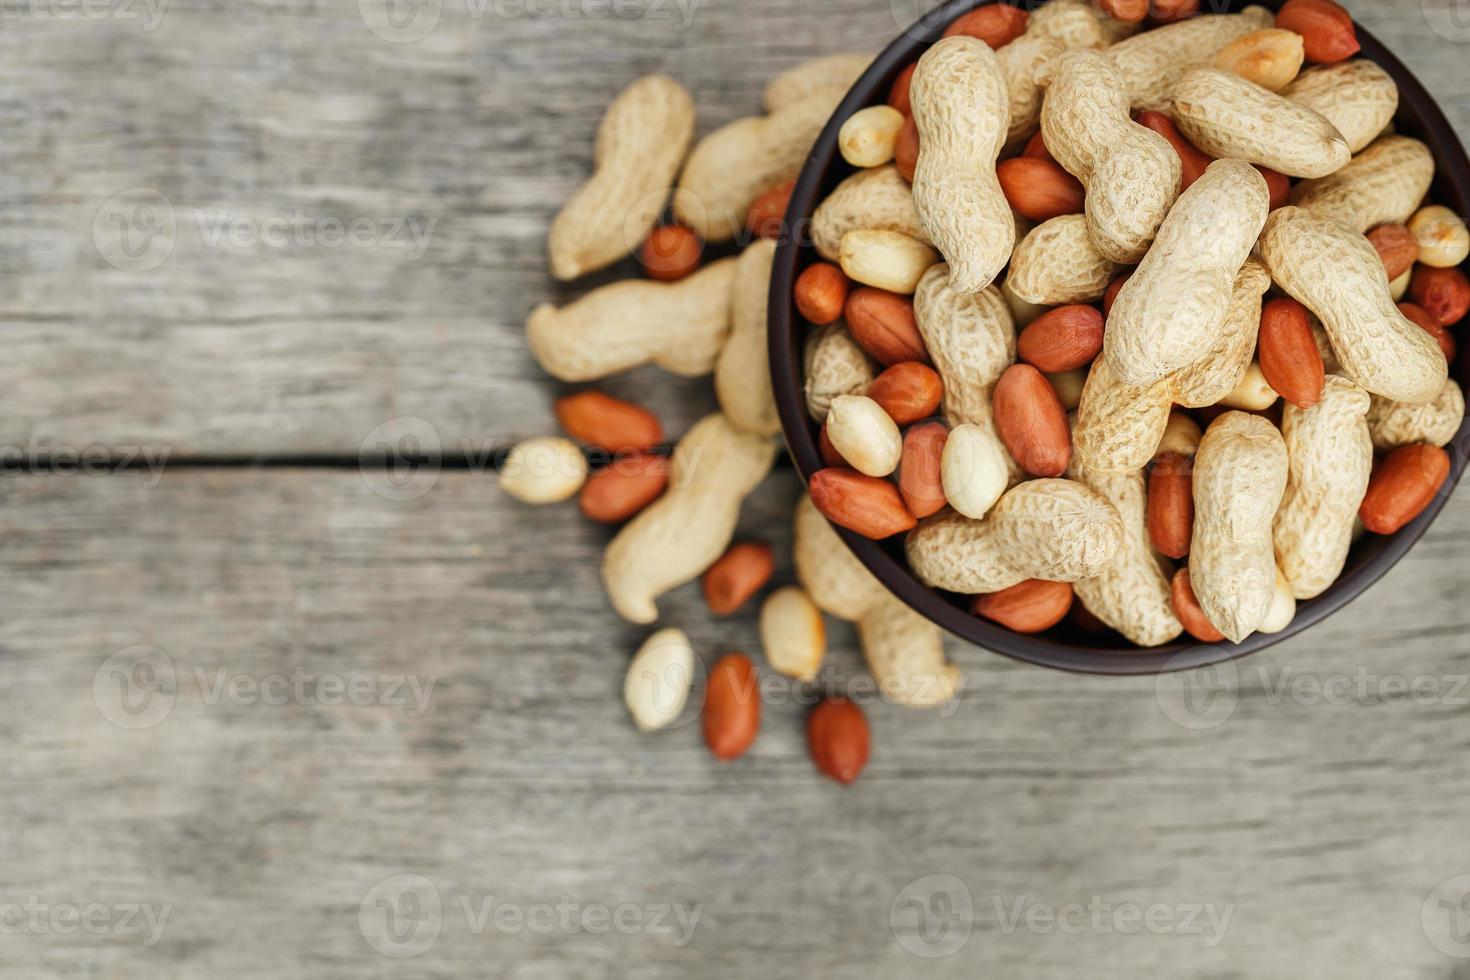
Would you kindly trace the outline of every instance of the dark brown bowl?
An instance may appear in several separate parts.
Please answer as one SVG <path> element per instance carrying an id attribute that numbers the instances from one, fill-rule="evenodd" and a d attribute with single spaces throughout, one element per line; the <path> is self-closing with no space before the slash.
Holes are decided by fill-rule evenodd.
<path id="1" fill-rule="evenodd" d="M 1064 670 L 1111 675 L 1141 675 L 1194 668 L 1252 654 L 1306 630 L 1355 599 L 1392 568 L 1423 535 L 1446 504 L 1465 469 L 1470 423 L 1465 423 L 1447 448 L 1453 460 L 1450 480 L 1426 513 L 1393 537 L 1365 536 L 1353 549 L 1341 578 L 1323 596 L 1300 604 L 1297 618 L 1279 635 L 1253 635 L 1242 643 L 1201 644 L 1191 641 L 1142 651 L 1114 633 L 1087 634 L 1065 625 L 1042 636 L 1020 635 L 969 613 L 969 598 L 934 591 L 915 578 L 904 561 L 901 537 L 878 543 L 839 529 L 841 536 L 866 567 L 906 604 L 942 628 L 970 642 L 1018 660 Z M 853 171 L 837 151 L 838 131 L 843 121 L 860 108 L 883 103 L 896 76 L 942 36 L 944 28 L 958 16 L 994 0 L 953 0 L 901 34 L 856 83 L 820 136 L 796 184 L 787 216 L 788 229 L 807 229 L 815 206 Z M 805 235 L 793 234 L 782 243 L 775 257 L 769 313 L 769 348 L 774 387 L 784 433 L 798 472 L 804 481 L 823 468 L 818 449 L 818 427 L 808 418 L 803 391 L 803 347 L 806 329 L 795 310 L 792 295 L 796 275 L 818 257 Z M 1437 172 L 1431 197 L 1460 214 L 1470 213 L 1470 161 L 1442 112 L 1406 67 L 1375 38 L 1359 27 L 1362 54 L 1384 67 L 1400 86 L 1400 106 L 1395 122 L 1399 132 L 1424 140 L 1437 160 Z M 1470 344 L 1466 342 L 1452 373 L 1463 385 L 1470 374 Z M 1247 0 L 1211 1 L 1210 10 L 1239 10 Z"/>

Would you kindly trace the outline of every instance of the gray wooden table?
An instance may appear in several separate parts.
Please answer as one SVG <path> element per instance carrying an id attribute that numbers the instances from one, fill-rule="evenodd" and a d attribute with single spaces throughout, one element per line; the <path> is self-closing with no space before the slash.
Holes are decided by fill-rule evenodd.
<path id="1" fill-rule="evenodd" d="M 543 257 L 546 223 L 586 172 L 600 110 L 627 81 L 655 69 L 681 77 L 697 96 L 702 132 L 753 109 L 769 75 L 814 53 L 878 46 L 914 15 L 913 0 L 708 0 L 695 4 L 439 0 L 389 10 L 383 1 L 30 0 L 1 9 L 0 304 L 4 317 L 0 578 L 5 789 L 0 798 L 0 972 L 5 977 L 895 977 L 1470 977 L 1470 851 L 1463 828 L 1470 792 L 1469 492 L 1453 502 L 1431 535 L 1370 595 L 1316 630 L 1232 671 L 1165 681 L 1074 678 L 1017 666 L 977 649 L 952 646 L 969 679 L 960 705 L 943 715 L 871 708 L 876 750 L 864 779 L 846 790 L 812 773 L 797 699 L 771 705 L 754 751 L 734 766 L 715 765 L 692 727 L 640 738 L 618 698 L 626 659 L 646 633 L 617 621 L 597 584 L 604 529 L 508 502 L 481 465 L 389 480 L 357 454 L 408 435 L 474 460 L 521 437 L 552 432 L 550 384 L 523 349 L 522 320 L 536 301 L 575 294 L 548 282 Z M 1462 134 L 1470 132 L 1470 25 L 1452 0 L 1353 0 L 1354 13 L 1414 65 Z M 708 386 L 648 371 L 607 385 L 656 408 L 675 434 L 713 405 Z M 665 607 L 705 655 L 758 648 L 751 615 L 716 622 L 687 588 Z M 785 469 L 751 500 L 742 531 L 787 547 L 796 482 Z M 861 670 L 851 630 L 833 623 L 831 669 L 840 677 Z"/>

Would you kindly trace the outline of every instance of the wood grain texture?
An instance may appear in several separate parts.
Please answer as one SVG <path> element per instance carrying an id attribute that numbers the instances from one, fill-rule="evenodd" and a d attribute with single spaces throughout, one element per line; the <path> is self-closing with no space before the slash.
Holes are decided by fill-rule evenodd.
<path id="1" fill-rule="evenodd" d="M 478 474 L 444 473 L 415 501 L 385 501 L 353 471 L 244 472 L 174 469 L 152 490 L 136 475 L 37 478 L 3 483 L 3 673 L 9 697 L 0 732 L 12 746 L 0 816 L 7 871 L 0 901 L 173 903 L 161 943 L 144 949 L 135 936 L 8 935 L 7 975 L 300 976 L 461 976 L 468 971 L 521 976 L 945 976 L 1448 976 L 1452 963 L 1425 940 L 1420 905 L 1441 880 L 1470 871 L 1461 825 L 1470 761 L 1460 727 L 1470 696 L 1464 596 L 1470 500 L 1453 501 L 1436 532 L 1366 598 L 1304 637 L 1244 664 L 1203 711 L 1188 713 L 1176 681 L 1088 679 L 1017 666 L 972 647 L 949 650 L 970 677 L 961 703 L 949 716 L 870 706 L 875 750 L 866 776 L 847 790 L 817 777 L 806 755 L 800 704 L 771 703 L 752 754 L 729 767 L 712 762 L 694 726 L 639 737 L 619 700 L 624 666 L 648 631 L 617 624 L 598 586 L 595 554 L 609 535 L 556 509 L 515 506 Z M 691 943 L 678 947 L 671 936 L 472 931 L 457 902 L 703 903 Z M 1028 904 L 1123 903 L 1233 907 L 1222 942 L 1210 936 L 1006 931 L 1005 916 L 1022 895 Z M 404 873 L 431 880 L 444 904 L 438 941 L 408 964 L 376 954 L 358 929 L 358 908 L 375 884 Z M 895 940 L 889 908 L 906 885 L 935 873 L 957 876 L 972 893 L 975 932 L 955 957 L 923 961 Z M 208 692 L 222 678 L 259 682 L 294 671 L 381 683 L 400 673 L 435 682 L 425 707 L 320 704 L 311 692 L 276 706 Z M 92 685 L 107 657 L 142 643 L 167 652 L 178 684 L 171 712 L 151 728 L 123 730 Z M 753 611 L 715 621 L 692 585 L 668 597 L 664 622 L 687 630 L 705 664 L 732 648 L 759 655 Z M 1425 678 L 1440 694 L 1426 705 L 1283 691 L 1282 684 L 1356 684 L 1357 673 Z M 788 513 L 797 488 L 789 473 L 768 482 L 745 513 L 742 532 L 773 540 L 789 583 Z M 847 677 L 861 666 L 849 627 L 831 620 L 830 668 Z"/>
<path id="2" fill-rule="evenodd" d="M 402 415 L 426 418 L 449 445 L 503 443 L 549 427 L 552 392 L 523 346 L 524 317 L 541 300 L 573 298 L 590 285 L 634 273 L 631 262 L 575 286 L 555 287 L 544 268 L 548 221 L 590 171 L 593 136 L 605 103 L 640 73 L 664 70 L 688 84 L 698 103 L 700 134 L 758 109 L 761 88 L 774 73 L 816 53 L 880 47 L 916 14 L 916 0 L 842 0 L 818 10 L 776 2 L 702 0 L 683 31 L 678 20 L 500 17 L 529 7 L 512 0 L 447 0 L 431 34 L 414 44 L 387 43 L 367 29 L 359 8 L 381 12 L 373 0 L 297 5 L 199 0 L 167 4 L 155 28 L 142 0 L 132 0 L 133 19 L 30 15 L 7 19 L 0 41 L 0 111 L 11 126 L 0 150 L 0 187 L 9 234 L 0 245 L 0 305 L 10 349 L 0 368 L 8 405 L 0 434 L 7 445 L 155 445 L 182 455 L 353 451 L 381 423 Z M 1366 24 L 1412 62 L 1461 132 L 1470 129 L 1470 86 L 1458 66 L 1463 30 L 1412 0 L 1353 5 Z M 171 201 L 177 238 L 167 262 L 144 272 L 116 268 L 116 214 L 131 216 L 135 196 L 109 207 L 116 194 L 154 189 Z M 646 370 L 609 386 L 652 403 L 678 431 L 710 407 L 706 386 Z M 296 227 L 319 230 L 357 219 L 370 221 L 367 247 L 298 243 Z M 232 236 L 220 222 L 242 219 L 251 234 L 272 218 L 289 220 L 279 247 Z M 411 234 L 394 227 L 411 219 L 430 232 L 420 257 Z M 103 248 L 92 236 L 100 212 Z M 1430 31 L 1429 15 L 1451 39 Z"/>
<path id="3" fill-rule="evenodd" d="M 18 17 L 0 35 L 0 111 L 12 132 L 0 148 L 0 181 L 9 233 L 0 245 L 0 309 L 12 348 L 0 370 L 9 408 L 1 435 L 8 444 L 171 446 L 175 455 L 306 452 L 352 453 L 376 426 L 399 415 L 425 418 L 451 443 L 503 442 L 549 427 L 552 392 L 524 346 L 524 320 L 537 302 L 570 300 L 592 285 L 638 273 L 633 260 L 571 286 L 554 286 L 545 268 L 548 222 L 590 171 L 595 130 L 606 105 L 630 80 L 660 70 L 682 80 L 697 98 L 699 133 L 759 110 L 761 89 L 773 75 L 815 53 L 879 47 L 897 31 L 887 3 L 843 0 L 816 12 L 781 3 L 696 0 L 691 21 L 613 17 L 605 0 L 424 0 L 442 11 L 432 33 L 415 44 L 388 43 L 367 29 L 360 9 L 380 15 L 387 0 L 338 0 L 310 5 L 177 1 L 148 32 L 145 20 Z M 166 195 L 174 218 L 173 251 L 157 269 L 115 269 L 121 240 L 113 217 L 132 218 L 137 202 L 154 204 L 159 228 L 166 211 L 146 189 Z M 679 431 L 712 405 L 707 386 L 646 371 L 609 385 L 650 403 Z M 329 247 L 304 237 L 364 218 L 364 246 Z M 430 233 L 420 257 L 407 221 Z M 499 16 L 565 9 L 587 16 Z M 655 0 L 619 0 L 622 10 L 648 9 Z M 255 232 L 274 233 L 273 244 L 251 244 Z M 656 13 L 678 12 L 672 0 L 659 0 Z M 102 248 L 92 239 L 100 211 Z"/>
<path id="4" fill-rule="evenodd" d="M 1465 977 L 1425 931 L 1439 882 L 1470 872 L 1461 826 L 1470 764 L 1464 736 L 1470 495 L 1462 494 L 1408 559 L 1364 599 L 1303 637 L 1197 684 L 1188 703 L 1178 680 L 1080 678 L 1036 670 L 952 643 L 970 682 L 949 716 L 871 706 L 875 754 L 864 778 L 848 790 L 818 778 L 805 754 L 802 705 L 777 693 L 751 756 L 725 768 L 710 761 L 694 726 L 639 737 L 620 702 L 624 667 L 647 632 L 618 621 L 602 596 L 597 561 L 609 535 L 563 507 L 534 511 L 506 500 L 486 473 L 412 474 L 393 484 L 374 471 L 196 469 L 172 465 L 157 483 L 149 473 L 0 478 L 0 646 L 7 791 L 0 795 L 0 976 L 301 977 L 942 976 Z M 448 0 L 427 38 L 395 45 L 365 27 L 376 1 L 174 0 L 151 31 L 151 8 L 119 3 L 108 17 L 62 16 L 77 5 L 6 7 L 0 38 L 0 215 L 0 310 L 10 347 L 0 369 L 7 396 L 0 446 L 155 448 L 175 459 L 243 454 L 354 454 L 394 417 L 421 418 L 445 450 L 470 453 L 550 430 L 556 393 L 524 350 L 528 310 L 632 270 L 554 288 L 543 260 L 547 222 L 590 169 L 593 133 L 606 101 L 639 74 L 666 70 L 692 88 L 702 133 L 756 108 L 771 75 L 814 54 L 880 46 L 918 12 L 908 0 L 836 0 L 817 8 L 768 0 L 703 0 L 689 24 L 589 16 L 500 16 L 525 6 Z M 1348 0 L 1364 23 L 1412 63 L 1461 133 L 1470 132 L 1464 27 L 1449 4 Z M 671 935 L 480 929 L 464 914 L 490 902 L 701 906 L 691 943 Z M 1232 908 L 1225 936 L 1038 930 L 1007 923 L 1016 901 L 1057 909 L 1102 902 Z M 442 901 L 437 941 L 411 960 L 381 955 L 359 924 L 400 874 L 426 877 Z M 120 268 L 113 215 L 131 216 L 142 187 L 167 196 L 179 231 L 171 256 L 155 269 Z M 668 597 L 664 622 L 687 630 L 705 664 L 729 649 L 759 655 L 754 611 L 713 620 L 691 585 Z M 49 905 L 170 908 L 158 943 L 145 946 L 146 921 L 95 933 L 11 923 L 30 897 Z M 713 407 L 711 387 L 647 370 L 605 386 L 657 409 L 674 436 Z M 797 487 L 788 469 L 752 497 L 740 533 L 776 544 L 779 583 L 791 582 L 789 522 Z M 948 958 L 964 916 L 924 940 L 903 927 L 907 898 L 943 912 L 933 875 L 955 875 L 971 895 L 974 932 Z M 175 695 L 122 713 L 116 672 L 140 645 L 166 653 Z M 359 218 L 393 241 L 339 248 L 293 242 L 290 227 Z M 224 218 L 290 218 L 282 246 L 206 242 Z M 1399 674 L 1431 689 L 1427 703 L 1379 703 L 1356 692 L 1360 670 L 1371 692 Z M 863 676 L 850 626 L 829 620 L 835 684 Z M 411 219 L 434 229 L 417 259 L 393 223 Z M 366 704 L 328 704 L 334 682 L 366 684 Z M 397 676 L 433 685 L 423 706 Z"/>

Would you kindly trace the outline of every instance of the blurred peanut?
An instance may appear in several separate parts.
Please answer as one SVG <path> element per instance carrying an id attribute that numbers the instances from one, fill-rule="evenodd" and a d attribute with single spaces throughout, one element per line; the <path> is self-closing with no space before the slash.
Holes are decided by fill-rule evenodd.
<path id="1" fill-rule="evenodd" d="M 895 422 L 876 401 L 869 397 L 847 395 L 834 399 L 826 424 L 828 434 L 833 446 L 847 463 L 859 472 L 869 477 L 886 477 L 896 470 L 902 456 L 902 437 Z"/>
<path id="2" fill-rule="evenodd" d="M 500 471 L 499 480 L 502 489 L 517 500 L 534 505 L 552 504 L 569 499 L 581 489 L 588 476 L 588 463 L 581 450 L 569 440 L 561 438 L 543 438 L 526 441 L 513 448 L 507 456 Z"/>
<path id="3" fill-rule="evenodd" d="M 943 509 L 948 502 L 943 488 L 942 461 L 949 434 L 944 423 L 936 421 L 913 426 L 904 436 L 903 454 L 899 472 L 899 487 L 902 499 L 910 513 L 918 519 L 926 518 Z"/>
<path id="4" fill-rule="evenodd" d="M 1253 32 L 1229 43 L 1214 56 L 1213 66 L 1239 75 L 1272 92 L 1280 92 L 1295 79 L 1301 69 L 1305 56 L 1303 40 L 1300 35 L 1288 30 L 1271 28 Z"/>
<path id="5" fill-rule="evenodd" d="M 1006 491 L 1009 480 L 1009 464 L 1003 448 L 991 432 L 975 424 L 963 424 L 950 431 L 944 444 L 941 466 L 941 477 L 944 497 L 957 512 L 976 520 L 983 519 Z"/>
<path id="6" fill-rule="evenodd" d="M 846 277 L 837 266 L 824 262 L 817 262 L 805 269 L 798 278 L 794 290 L 794 301 L 801 316 L 815 325 L 825 325 L 837 321 L 842 315 L 849 291 L 850 285 Z"/>
<path id="7" fill-rule="evenodd" d="M 1470 255 L 1470 231 L 1461 217 L 1440 204 L 1420 208 L 1411 218 L 1408 227 L 1419 245 L 1418 260 L 1427 265 L 1439 268 L 1450 268 L 1460 266 Z"/>
<path id="8" fill-rule="evenodd" d="M 702 577 L 702 590 L 709 609 L 717 615 L 730 615 L 737 611 L 765 585 L 774 573 L 774 555 L 771 546 L 762 542 L 744 542 L 733 545 Z"/>
<path id="9" fill-rule="evenodd" d="M 673 282 L 687 277 L 699 267 L 704 247 L 697 234 L 690 229 L 681 225 L 666 225 L 654 229 L 639 251 L 640 260 L 651 278 L 664 282 Z"/>
<path id="10" fill-rule="evenodd" d="M 905 116 L 891 106 L 881 105 L 861 109 L 846 120 L 839 131 L 838 148 L 844 160 L 855 167 L 868 168 L 880 166 L 893 160 L 897 137 L 904 124 Z"/>
<path id="11" fill-rule="evenodd" d="M 779 674 L 801 681 L 814 680 L 826 653 L 826 632 L 821 613 L 803 590 L 788 586 L 773 593 L 762 604 L 759 625 L 761 638 L 767 661 Z"/>
<path id="12" fill-rule="evenodd" d="M 912 294 L 923 274 L 931 267 L 941 261 L 939 254 L 930 246 L 897 232 L 877 230 L 852 231 L 843 237 L 839 258 L 842 269 L 848 277 L 865 285 L 901 294 Z"/>

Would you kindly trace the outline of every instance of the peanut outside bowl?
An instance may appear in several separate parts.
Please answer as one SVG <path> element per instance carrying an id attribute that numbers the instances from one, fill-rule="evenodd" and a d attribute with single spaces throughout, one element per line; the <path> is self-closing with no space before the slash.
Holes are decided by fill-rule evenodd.
<path id="1" fill-rule="evenodd" d="M 900 537 L 878 543 L 840 529 L 839 534 L 864 565 L 903 602 L 942 628 L 967 641 L 1024 662 L 1071 671 L 1111 675 L 1143 675 L 1195 668 L 1252 654 L 1302 632 L 1355 599 L 1392 568 L 1424 534 L 1450 498 L 1465 469 L 1470 423 L 1465 423 L 1447 448 L 1453 458 L 1449 483 L 1421 517 L 1392 537 L 1367 535 L 1353 548 L 1341 578 L 1323 596 L 1300 604 L 1296 619 L 1281 635 L 1253 635 L 1241 644 L 1203 644 L 1190 640 L 1148 650 L 1138 649 L 1116 634 L 1086 634 L 1065 624 L 1042 636 L 1021 635 L 969 613 L 970 597 L 941 593 L 922 584 L 906 566 Z M 859 108 L 884 103 L 895 77 L 943 35 L 943 29 L 957 17 L 987 3 L 983 0 L 953 0 L 907 30 L 877 58 L 849 93 L 817 141 L 794 188 L 786 221 L 798 233 L 782 242 L 775 258 L 769 312 L 769 350 L 773 385 L 786 441 L 803 482 L 822 468 L 817 441 L 819 430 L 807 414 L 803 391 L 803 346 L 809 329 L 794 309 L 793 286 L 801 270 L 820 258 L 803 234 L 817 205 L 853 170 L 836 149 L 840 124 Z M 1460 214 L 1470 213 L 1470 160 L 1440 109 L 1404 65 L 1376 39 L 1359 27 L 1361 54 L 1382 66 L 1400 86 L 1400 107 L 1394 122 L 1399 132 L 1425 141 L 1436 159 L 1437 171 L 1431 197 Z M 1470 342 L 1461 342 L 1462 354 L 1450 373 L 1464 385 L 1470 376 Z M 1211 10 L 1240 10 L 1245 0 L 1207 4 Z"/>

